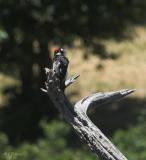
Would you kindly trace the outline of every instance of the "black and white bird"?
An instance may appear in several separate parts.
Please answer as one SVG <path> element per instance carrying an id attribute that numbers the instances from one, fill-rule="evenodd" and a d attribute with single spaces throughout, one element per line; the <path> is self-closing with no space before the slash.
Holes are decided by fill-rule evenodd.
<path id="1" fill-rule="evenodd" d="M 56 75 L 60 82 L 60 90 L 61 88 L 64 92 L 65 86 L 65 82 L 67 74 L 67 70 L 69 62 L 70 61 L 66 58 L 68 57 L 65 57 L 64 52 L 65 54 L 64 49 L 60 48 L 54 50 L 53 66 L 53 70 L 56 74 Z"/>

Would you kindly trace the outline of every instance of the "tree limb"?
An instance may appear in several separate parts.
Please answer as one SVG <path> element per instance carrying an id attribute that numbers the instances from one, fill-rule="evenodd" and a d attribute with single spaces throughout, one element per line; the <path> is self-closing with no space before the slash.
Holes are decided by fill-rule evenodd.
<path id="1" fill-rule="evenodd" d="M 72 77 L 65 81 L 65 87 L 67 87 L 76 81 L 76 79 L 81 75 L 76 75 Z"/>
<path id="2" fill-rule="evenodd" d="M 110 141 L 100 130 L 97 126 L 96 127 L 88 117 L 86 113 L 88 108 L 115 101 L 133 92 L 135 90 L 130 90 L 126 89 L 114 92 L 97 93 L 89 95 L 78 102 L 73 107 L 72 105 L 68 100 L 64 94 L 62 90 L 60 90 L 59 85 L 59 81 L 56 77 L 55 73 L 51 70 L 46 69 L 47 78 L 46 85 L 46 89 L 42 90 L 49 95 L 54 104 L 58 109 L 66 120 L 70 123 L 77 133 L 81 140 L 88 144 L 88 145 L 93 152 L 102 160 L 127 160 L 127 159 Z M 73 78 L 74 79 L 69 81 L 71 82 L 75 82 L 74 81 L 78 76 Z M 72 83 L 67 83 L 66 87 Z"/>
<path id="3" fill-rule="evenodd" d="M 85 97 L 78 102 L 76 103 L 75 107 L 82 109 L 83 112 L 86 113 L 88 109 L 88 108 L 92 107 L 96 107 L 107 103 L 111 103 L 112 102 L 120 99 L 135 91 L 136 90 L 123 89 L 123 90 L 112 92 L 107 92 L 103 93 L 101 92 L 89 95 L 90 96 Z"/>

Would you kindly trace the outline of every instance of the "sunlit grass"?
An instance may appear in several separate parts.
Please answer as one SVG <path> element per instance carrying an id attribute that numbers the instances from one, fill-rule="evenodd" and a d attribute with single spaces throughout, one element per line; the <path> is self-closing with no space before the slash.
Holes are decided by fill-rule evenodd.
<path id="1" fill-rule="evenodd" d="M 0 106 L 5 105 L 3 104 L 7 103 L 8 97 L 4 94 L 3 93 L 4 90 L 9 87 L 14 86 L 14 87 L 20 85 L 19 79 L 18 81 L 16 78 L 15 78 L 6 74 L 2 73 L 0 73 Z"/>
<path id="2" fill-rule="evenodd" d="M 77 96 L 73 95 L 71 99 L 75 100 L 92 92 L 99 91 L 107 91 L 116 90 L 124 88 L 133 88 L 137 91 L 132 95 L 142 98 L 146 96 L 146 28 L 140 27 L 136 27 L 133 34 L 133 38 L 120 41 L 112 40 L 101 40 L 104 45 L 105 45 L 107 53 L 111 54 L 112 53 L 119 55 L 117 59 L 115 60 L 110 59 L 102 60 L 98 57 L 94 56 L 90 53 L 88 60 L 83 60 L 81 54 L 82 56 L 83 51 L 82 49 L 78 49 L 71 51 L 68 53 L 70 61 L 69 72 L 71 74 L 79 73 L 81 76 L 76 84 L 75 84 L 69 89 L 67 91 L 68 94 L 71 94 L 71 92 L 76 92 L 80 93 Z M 96 68 L 99 64 L 103 66 L 103 69 L 99 70 Z"/>
<path id="3" fill-rule="evenodd" d="M 114 53 L 114 54 L 118 55 L 118 59 L 101 59 L 97 56 L 89 52 L 89 58 L 86 60 L 83 59 L 84 50 L 81 41 L 78 39 L 75 43 L 76 47 L 72 48 L 66 48 L 67 53 L 66 54 L 70 61 L 68 73 L 69 73 L 68 77 L 75 74 L 79 74 L 81 75 L 77 82 L 69 87 L 66 92 L 71 97 L 72 101 L 74 101 L 93 92 L 107 91 L 118 90 L 124 88 L 133 88 L 137 91 L 131 96 L 142 98 L 146 97 L 146 28 L 142 27 L 135 27 L 134 33 L 132 31 L 133 37 L 130 39 L 124 39 L 120 41 L 117 41 L 113 39 L 107 40 L 100 40 L 101 43 L 103 43 L 108 54 Z M 10 86 L 15 86 L 20 83 L 17 79 L 7 75 L 0 73 L 0 105 L 6 102 L 7 98 L 2 91 L 6 88 Z"/>

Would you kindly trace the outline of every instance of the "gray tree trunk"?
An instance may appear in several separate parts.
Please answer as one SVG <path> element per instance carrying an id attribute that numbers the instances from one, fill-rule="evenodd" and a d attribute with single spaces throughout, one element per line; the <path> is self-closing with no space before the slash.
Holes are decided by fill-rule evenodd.
<path id="1" fill-rule="evenodd" d="M 70 123 L 80 138 L 83 142 L 87 143 L 91 150 L 93 152 L 102 160 L 127 160 L 127 159 L 110 141 L 100 130 L 97 126 L 94 125 L 87 115 L 87 110 L 88 108 L 97 106 L 117 100 L 133 92 L 134 90 L 123 89 L 123 90 L 118 91 L 114 92 L 98 93 L 92 94 L 84 98 L 78 102 L 73 106 L 68 100 L 64 94 L 59 88 L 59 81 L 56 76 L 54 72 L 51 70 L 46 68 L 47 80 L 45 84 L 46 84 L 46 89 L 40 89 L 44 92 L 47 93 L 55 105 L 61 113 L 67 122 Z M 79 75 L 76 76 L 66 81 L 65 86 L 66 84 L 66 87 L 73 83 L 79 76 Z"/>

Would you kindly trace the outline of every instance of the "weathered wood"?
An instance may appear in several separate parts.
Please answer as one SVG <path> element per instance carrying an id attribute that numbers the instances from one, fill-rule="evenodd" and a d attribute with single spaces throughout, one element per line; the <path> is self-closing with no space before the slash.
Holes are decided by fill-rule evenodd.
<path id="1" fill-rule="evenodd" d="M 100 130 L 97 126 L 96 127 L 88 117 L 86 113 L 88 108 L 97 106 L 117 100 L 133 92 L 135 90 L 130 90 L 126 89 L 114 92 L 98 93 L 92 94 L 84 98 L 78 102 L 73 106 L 72 105 L 68 100 L 65 95 L 59 87 L 59 81 L 53 71 L 48 69 L 45 69 L 47 74 L 46 89 L 42 89 L 43 92 L 47 93 L 55 105 L 61 113 L 67 122 L 69 122 L 75 130 L 78 135 L 81 139 L 82 141 L 86 142 L 92 151 L 102 160 L 127 160 L 127 159 L 110 141 Z M 72 78 L 67 82 L 66 83 L 66 87 L 73 83 L 78 76 Z"/>
<path id="2" fill-rule="evenodd" d="M 76 81 L 76 79 L 81 75 L 76 75 L 72 77 L 65 81 L 65 87 L 67 87 Z"/>

